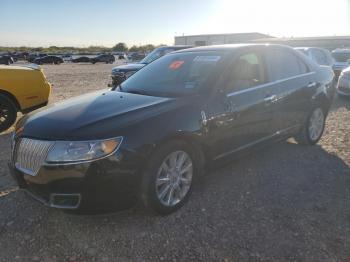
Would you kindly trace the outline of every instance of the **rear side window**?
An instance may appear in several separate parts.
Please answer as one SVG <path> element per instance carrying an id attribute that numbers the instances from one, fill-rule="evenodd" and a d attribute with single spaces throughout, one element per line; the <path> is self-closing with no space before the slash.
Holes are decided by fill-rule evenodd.
<path id="1" fill-rule="evenodd" d="M 276 49 L 272 49 L 265 52 L 265 56 L 267 67 L 271 82 L 272 81 L 279 80 L 303 74 L 308 72 L 308 69 L 304 62 L 293 53 L 285 50 Z"/>

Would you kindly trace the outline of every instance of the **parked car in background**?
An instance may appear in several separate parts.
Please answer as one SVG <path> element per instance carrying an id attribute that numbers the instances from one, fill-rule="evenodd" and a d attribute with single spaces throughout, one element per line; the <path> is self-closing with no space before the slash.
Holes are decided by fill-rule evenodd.
<path id="1" fill-rule="evenodd" d="M 147 208 L 163 214 L 173 212 L 184 204 L 189 197 L 193 183 L 210 161 L 221 159 L 235 153 L 294 136 L 299 144 L 314 145 L 321 138 L 332 99 L 332 91 L 334 74 L 331 68 L 317 65 L 292 48 L 278 45 L 224 45 L 194 48 L 173 52 L 153 62 L 128 79 L 117 88 L 99 91 L 77 97 L 24 117 L 18 122 L 13 140 L 12 173 L 21 187 L 27 190 L 43 203 L 53 207 L 67 209 L 82 209 L 91 205 L 98 207 L 139 198 Z"/>
<path id="2" fill-rule="evenodd" d="M 155 49 L 139 62 L 137 63 L 130 63 L 125 65 L 121 65 L 113 68 L 112 71 L 112 86 L 117 86 L 123 82 L 126 79 L 146 65 L 163 56 L 168 53 L 175 51 L 184 49 L 192 47 L 193 46 L 189 46 L 180 45 L 176 46 L 163 46 Z"/>
<path id="3" fill-rule="evenodd" d="M 99 62 L 106 63 L 111 63 L 111 64 L 115 62 L 115 58 L 114 55 L 108 54 L 102 54 L 90 59 L 90 62 L 94 64 Z"/>
<path id="4" fill-rule="evenodd" d="M 74 57 L 70 54 L 65 54 L 60 57 L 62 58 L 64 62 L 71 62 L 73 58 Z"/>
<path id="5" fill-rule="evenodd" d="M 32 53 L 28 55 L 27 60 L 28 62 L 33 63 L 35 59 L 47 56 L 47 54 L 43 53 Z"/>
<path id="6" fill-rule="evenodd" d="M 28 66 L 0 66 L 0 133 L 11 127 L 15 121 L 17 116 L 17 112 L 27 113 L 33 110 L 44 106 L 47 104 L 51 88 L 39 66 L 33 65 Z"/>
<path id="7" fill-rule="evenodd" d="M 132 61 L 135 62 L 139 61 L 145 58 L 146 54 L 145 56 L 145 53 L 141 52 L 132 52 L 128 54 L 127 59 Z"/>
<path id="8" fill-rule="evenodd" d="M 320 65 L 328 66 L 332 67 L 334 63 L 334 60 L 331 53 L 326 49 L 315 47 L 296 47 L 295 49 L 301 52 L 307 56 L 316 63 Z"/>
<path id="9" fill-rule="evenodd" d="M 0 57 L 0 64 L 9 65 L 13 63 L 14 63 L 14 61 L 12 57 L 8 55 L 3 55 L 1 56 Z"/>
<path id="10" fill-rule="evenodd" d="M 120 54 L 119 53 L 118 58 L 119 60 L 126 59 L 127 59 L 127 55 L 124 53 Z"/>
<path id="11" fill-rule="evenodd" d="M 349 67 L 345 69 L 341 72 L 338 82 L 338 86 L 337 90 L 338 94 L 342 96 L 346 96 L 350 97 L 350 67 Z"/>
<path id="12" fill-rule="evenodd" d="M 341 73 L 341 71 L 350 66 L 350 49 L 337 49 L 332 51 L 332 55 L 335 61 L 334 66 L 333 64 L 333 69 L 335 73 L 336 78 L 337 80 Z"/>
<path id="13" fill-rule="evenodd" d="M 34 63 L 39 65 L 42 64 L 54 64 L 58 65 L 64 62 L 62 58 L 58 56 L 48 55 L 49 56 L 39 57 L 41 58 L 36 58 L 34 61 Z"/>
<path id="14" fill-rule="evenodd" d="M 71 61 L 74 63 L 89 63 L 91 62 L 89 57 L 83 56 L 75 58 L 74 57 Z"/>

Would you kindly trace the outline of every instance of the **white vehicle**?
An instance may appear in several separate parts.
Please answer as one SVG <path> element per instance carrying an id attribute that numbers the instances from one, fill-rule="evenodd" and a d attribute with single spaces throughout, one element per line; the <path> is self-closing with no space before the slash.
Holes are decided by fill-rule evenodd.
<path id="1" fill-rule="evenodd" d="M 332 67 L 334 64 L 334 60 L 330 52 L 330 51 L 327 50 L 322 48 L 314 47 L 296 47 L 295 49 L 301 52 L 307 56 L 316 63 L 320 65 L 328 66 Z"/>
<path id="2" fill-rule="evenodd" d="M 73 58 L 73 56 L 69 54 L 66 54 L 61 56 L 65 63 L 66 62 L 71 62 Z"/>
<path id="3" fill-rule="evenodd" d="M 348 67 L 350 66 L 350 49 L 337 49 L 332 51 L 332 55 L 335 61 L 333 68 L 336 78 L 338 78 L 343 70 Z"/>
<path id="4" fill-rule="evenodd" d="M 345 69 L 341 72 L 338 82 L 338 86 L 337 90 L 338 94 L 344 96 L 349 96 L 350 98 L 350 67 L 349 67 Z"/>

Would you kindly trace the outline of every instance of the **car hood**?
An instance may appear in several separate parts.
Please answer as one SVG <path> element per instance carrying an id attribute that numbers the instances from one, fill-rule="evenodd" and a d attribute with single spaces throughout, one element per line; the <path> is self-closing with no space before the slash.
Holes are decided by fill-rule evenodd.
<path id="1" fill-rule="evenodd" d="M 113 72 L 126 72 L 138 70 L 144 67 L 147 64 L 139 63 L 131 63 L 129 64 L 121 65 L 113 68 L 112 71 Z"/>
<path id="2" fill-rule="evenodd" d="M 149 96 L 106 90 L 84 95 L 55 104 L 46 108 L 35 111 L 22 118 L 16 126 L 17 134 L 24 137 L 30 137 L 39 139 L 54 140 L 82 140 L 101 139 L 108 138 L 120 135 L 119 130 L 131 124 L 159 114 L 172 108 L 176 99 Z"/>

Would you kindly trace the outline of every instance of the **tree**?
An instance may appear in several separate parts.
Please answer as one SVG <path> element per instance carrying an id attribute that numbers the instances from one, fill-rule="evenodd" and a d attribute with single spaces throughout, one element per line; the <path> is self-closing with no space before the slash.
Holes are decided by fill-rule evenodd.
<path id="1" fill-rule="evenodd" d="M 128 49 L 125 43 L 119 42 L 121 43 L 116 44 L 112 49 L 114 51 L 120 52 L 124 52 L 128 50 Z"/>
<path id="2" fill-rule="evenodd" d="M 139 47 L 138 47 L 135 45 L 134 45 L 128 50 L 131 52 L 138 52 L 139 51 Z"/>

